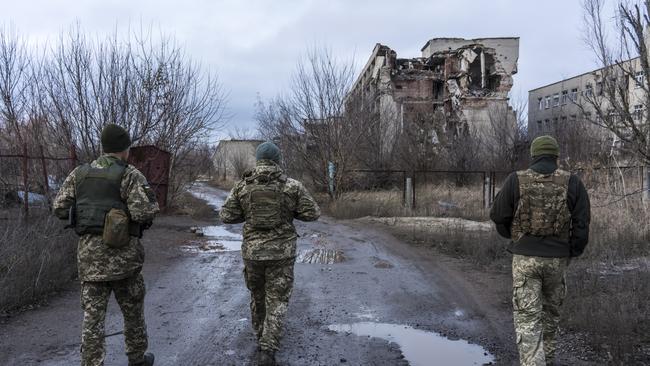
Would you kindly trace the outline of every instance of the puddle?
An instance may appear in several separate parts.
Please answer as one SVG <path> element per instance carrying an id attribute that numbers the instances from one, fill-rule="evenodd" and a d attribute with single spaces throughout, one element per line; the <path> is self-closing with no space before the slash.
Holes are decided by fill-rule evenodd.
<path id="1" fill-rule="evenodd" d="M 208 186 L 204 183 L 196 183 L 187 191 L 195 197 L 206 201 L 208 205 L 212 206 L 216 210 L 220 209 L 225 201 L 225 200 L 229 192 L 222 191 Z"/>
<path id="2" fill-rule="evenodd" d="M 417 329 L 409 326 L 394 324 L 366 322 L 361 323 L 329 325 L 329 330 L 337 332 L 354 334 L 358 336 L 366 336 L 380 338 L 399 345 L 406 360 L 413 366 L 429 366 L 435 359 L 435 364 L 446 365 L 481 365 L 494 362 L 493 356 L 480 346 L 471 344 L 464 340 L 450 340 L 436 333 Z"/>
<path id="3" fill-rule="evenodd" d="M 233 233 L 229 231 L 223 226 L 207 226 L 205 227 L 201 227 L 200 229 L 203 233 L 204 236 L 211 238 L 215 238 L 220 240 L 237 241 L 242 242 L 243 238 L 241 234 Z"/>
<path id="4" fill-rule="evenodd" d="M 212 253 L 228 251 L 240 251 L 241 249 L 243 238 L 241 234 L 232 233 L 221 226 L 209 226 L 205 227 L 197 228 L 196 233 L 201 232 L 200 236 L 204 236 L 209 240 L 203 241 L 194 241 L 187 245 L 181 247 L 181 249 L 187 252 L 198 253 Z"/>
<path id="5" fill-rule="evenodd" d="M 328 249 L 313 249 L 309 250 L 302 250 L 299 254 L 297 259 L 298 263 L 319 264 L 330 264 L 339 263 L 345 261 L 345 258 L 342 250 Z"/>

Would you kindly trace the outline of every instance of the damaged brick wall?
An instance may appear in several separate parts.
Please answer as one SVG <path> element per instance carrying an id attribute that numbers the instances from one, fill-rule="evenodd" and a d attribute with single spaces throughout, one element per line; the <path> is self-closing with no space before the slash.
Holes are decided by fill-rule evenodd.
<path id="1" fill-rule="evenodd" d="M 423 113 L 441 117 L 444 122 L 439 128 L 457 131 L 466 131 L 480 129 L 489 119 L 490 108 L 500 107 L 508 104 L 508 94 L 513 84 L 513 76 L 517 71 L 519 38 L 490 38 L 469 40 L 458 38 L 436 38 L 428 41 L 422 49 L 422 56 L 413 58 L 397 58 L 397 53 L 385 45 L 377 44 L 370 58 L 353 87 L 351 94 L 366 95 L 377 95 L 372 100 L 380 114 L 382 135 L 382 152 L 389 153 L 397 137 L 406 124 L 422 118 Z"/>

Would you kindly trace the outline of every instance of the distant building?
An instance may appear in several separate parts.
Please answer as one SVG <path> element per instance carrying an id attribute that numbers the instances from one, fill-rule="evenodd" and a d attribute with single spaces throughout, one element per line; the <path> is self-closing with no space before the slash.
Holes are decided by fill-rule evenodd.
<path id="1" fill-rule="evenodd" d="M 591 122 L 599 120 L 598 114 L 587 100 L 597 101 L 598 107 L 606 113 L 609 109 L 607 99 L 603 94 L 603 74 L 605 68 L 601 68 L 546 85 L 529 91 L 528 104 L 528 133 L 531 138 L 546 134 L 561 134 L 567 127 L 574 127 L 578 130 L 587 128 L 609 144 L 618 144 L 617 138 L 606 130 Z M 610 75 L 614 75 L 616 86 L 627 91 L 630 111 L 635 119 L 641 120 L 645 112 L 643 85 L 645 78 L 644 72 L 638 57 L 622 62 L 626 70 L 634 70 L 633 75 L 624 75 L 616 69 L 610 69 Z M 617 118 L 617 114 L 609 110 L 607 118 Z"/>
<path id="2" fill-rule="evenodd" d="M 236 180 L 240 178 L 244 172 L 254 167 L 256 162 L 255 153 L 258 145 L 264 142 L 263 140 L 233 140 L 220 140 L 213 156 L 213 161 L 218 177 L 224 180 Z"/>
<path id="3" fill-rule="evenodd" d="M 519 48 L 519 37 L 505 38 L 464 39 L 458 38 L 437 38 L 429 40 L 421 49 L 422 57 L 408 58 L 398 58 L 396 52 L 387 46 L 380 44 L 376 45 L 367 63 L 352 87 L 348 100 L 360 100 L 364 103 L 372 103 L 374 111 L 379 113 L 380 119 L 381 153 L 390 153 L 405 125 L 425 115 L 443 120 L 449 125 L 442 127 L 467 130 L 478 129 L 488 121 L 490 110 L 496 108 L 509 111 L 509 118 L 515 119 L 514 113 L 508 107 L 508 95 L 513 83 L 512 75 L 516 74 Z M 433 128 L 428 131 L 431 142 L 437 144 L 438 136 Z"/>

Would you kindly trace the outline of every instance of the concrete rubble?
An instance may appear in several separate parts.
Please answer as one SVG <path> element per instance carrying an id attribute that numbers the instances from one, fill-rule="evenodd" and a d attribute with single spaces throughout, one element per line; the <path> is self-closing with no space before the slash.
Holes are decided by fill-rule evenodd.
<path id="1" fill-rule="evenodd" d="M 370 58 L 354 85 L 350 95 L 360 97 L 364 101 L 372 101 L 379 112 L 382 135 L 382 150 L 389 150 L 406 123 L 428 116 L 433 120 L 445 120 L 445 129 L 454 128 L 459 131 L 467 131 L 480 128 L 489 121 L 489 112 L 491 108 L 508 108 L 508 94 L 513 84 L 513 75 L 517 73 L 517 64 L 519 48 L 519 37 L 503 38 L 464 39 L 460 38 L 435 38 L 428 41 L 421 50 L 422 56 L 411 58 L 398 58 L 396 52 L 387 46 L 380 44 L 376 45 Z M 431 138 L 437 141 L 437 136 L 433 132 Z"/>

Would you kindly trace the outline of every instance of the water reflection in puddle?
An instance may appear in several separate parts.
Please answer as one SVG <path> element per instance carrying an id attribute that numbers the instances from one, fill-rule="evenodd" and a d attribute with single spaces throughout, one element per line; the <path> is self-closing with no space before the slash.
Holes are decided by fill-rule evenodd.
<path id="1" fill-rule="evenodd" d="M 437 333 L 420 330 L 409 326 L 393 324 L 366 322 L 361 323 L 329 325 L 329 330 L 337 332 L 350 333 L 359 336 L 366 336 L 380 338 L 399 345 L 406 360 L 413 366 L 446 365 L 481 365 L 494 362 L 494 357 L 478 345 L 471 344 L 464 340 L 450 340 Z"/>
<path id="2" fill-rule="evenodd" d="M 340 263 L 346 260 L 341 250 L 329 249 L 311 249 L 309 250 L 301 250 L 298 255 L 297 261 L 298 263 L 321 264 L 329 264 Z"/>
<path id="3" fill-rule="evenodd" d="M 233 233 L 229 231 L 223 226 L 207 226 L 200 229 L 206 237 L 214 238 L 222 240 L 237 241 L 242 242 L 243 238 L 241 234 Z"/>
<path id="4" fill-rule="evenodd" d="M 197 241 L 193 243 L 196 245 L 186 245 L 181 247 L 182 250 L 194 253 L 212 253 L 228 251 L 240 251 L 241 249 L 243 238 L 241 234 L 232 233 L 221 226 L 208 226 L 200 228 L 201 233 L 209 240 L 203 241 Z"/>

